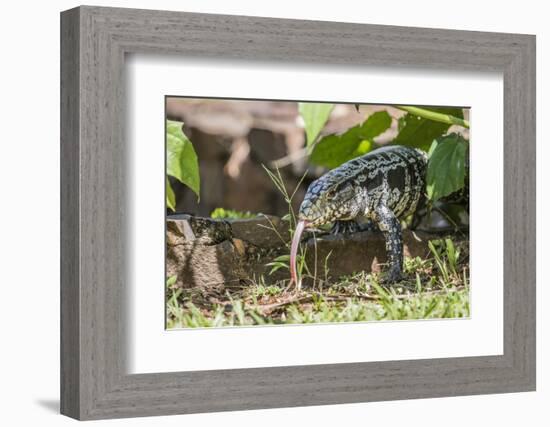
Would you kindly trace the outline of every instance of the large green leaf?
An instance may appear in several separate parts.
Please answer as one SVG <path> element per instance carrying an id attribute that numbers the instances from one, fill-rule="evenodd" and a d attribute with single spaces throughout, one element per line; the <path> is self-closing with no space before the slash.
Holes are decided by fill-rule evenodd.
<path id="1" fill-rule="evenodd" d="M 199 198 L 200 190 L 200 181 L 198 161 L 196 153 L 190 140 L 187 138 L 182 129 L 183 123 L 167 120 L 167 174 L 172 176 L 193 190 Z"/>
<path id="2" fill-rule="evenodd" d="M 328 103 L 299 103 L 299 111 L 304 121 L 306 136 L 306 145 L 309 146 L 315 142 L 326 123 L 335 105 Z"/>
<path id="3" fill-rule="evenodd" d="M 166 203 L 168 207 L 169 208 L 173 211 L 177 210 L 176 209 L 176 205 L 175 194 L 173 190 L 169 181 L 168 176 L 166 178 Z"/>
<path id="4" fill-rule="evenodd" d="M 414 114 L 408 113 L 399 120 L 399 133 L 392 143 L 397 144 L 411 146 L 428 151 L 434 139 L 438 138 L 445 134 L 449 128 L 450 124 L 432 120 Z M 461 108 L 447 107 L 424 107 L 423 110 L 431 111 L 446 114 L 461 119 L 463 118 L 463 113 Z"/>
<path id="5" fill-rule="evenodd" d="M 374 113 L 368 117 L 366 121 L 359 125 L 353 127 L 341 135 L 329 135 L 321 139 L 315 146 L 310 159 L 312 163 L 330 168 L 336 167 L 347 161 L 364 154 L 376 147 L 373 139 L 389 128 L 391 124 L 391 118 L 386 111 L 380 111 Z"/>
<path id="6" fill-rule="evenodd" d="M 461 189 L 465 183 L 465 171 L 466 153 L 468 142 L 461 135 L 453 133 L 436 140 L 430 151 L 431 153 L 428 164 L 427 179 L 427 189 L 428 197 L 434 201 Z"/>

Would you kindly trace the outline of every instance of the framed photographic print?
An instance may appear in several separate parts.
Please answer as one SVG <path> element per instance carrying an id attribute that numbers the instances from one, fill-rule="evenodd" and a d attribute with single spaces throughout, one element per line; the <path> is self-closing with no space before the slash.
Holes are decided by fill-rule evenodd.
<path id="1" fill-rule="evenodd" d="M 61 123 L 62 198 L 61 413 L 79 419 L 98 419 L 535 390 L 535 36 L 94 7 L 84 6 L 61 13 Z"/>

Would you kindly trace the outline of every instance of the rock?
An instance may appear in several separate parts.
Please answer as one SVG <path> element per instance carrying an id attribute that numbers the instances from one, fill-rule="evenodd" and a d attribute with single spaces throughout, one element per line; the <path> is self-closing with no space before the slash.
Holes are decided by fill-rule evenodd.
<path id="1" fill-rule="evenodd" d="M 288 222 L 284 221 L 277 217 L 265 215 L 250 219 L 240 219 L 228 220 L 232 230 L 233 236 L 255 246 L 262 248 L 276 248 L 282 246 L 290 241 L 289 228 Z"/>
<path id="2" fill-rule="evenodd" d="M 196 243 L 172 245 L 168 242 L 166 256 L 167 277 L 177 276 L 176 286 L 187 288 L 194 287 L 200 287 L 207 288 L 236 282 L 248 278 L 247 272 L 241 269 L 241 256 L 235 248 L 231 241 L 225 241 L 215 245 L 203 245 L 195 240 Z"/>
<path id="3" fill-rule="evenodd" d="M 195 287 L 209 287 L 249 280 L 267 271 L 266 264 L 279 254 L 279 249 L 284 246 L 274 231 L 260 226 L 268 225 L 270 220 L 279 232 L 288 236 L 288 229 L 286 223 L 275 217 L 228 221 L 182 215 L 170 215 L 167 220 L 166 253 L 167 277 L 177 276 L 175 286 L 186 288 Z"/>
<path id="4" fill-rule="evenodd" d="M 260 275 L 264 277 L 266 284 L 289 279 L 288 269 L 281 269 L 272 275 L 268 274 L 272 267 L 266 265 L 280 255 L 288 255 L 289 251 L 287 244 L 289 238 L 287 222 L 275 217 L 271 217 L 224 221 L 183 215 L 172 215 L 167 220 L 167 276 L 177 276 L 176 286 L 187 288 L 194 287 L 209 287 L 227 284 L 243 284 L 257 282 Z M 328 268 L 328 277 L 334 278 L 359 272 L 378 272 L 384 269 L 384 265 L 387 261 L 384 236 L 381 232 L 366 231 L 348 235 L 317 235 L 315 241 L 309 232 L 302 243 L 307 249 L 306 261 L 311 272 L 316 270 L 318 277 L 325 278 L 325 261 Z M 403 232 L 405 256 L 426 258 L 431 255 L 427 244 L 429 240 L 442 238 L 444 236 L 406 230 Z M 283 242 L 270 227 L 270 221 L 282 238 Z M 315 258 L 318 264 L 315 269 Z"/>
<path id="5" fill-rule="evenodd" d="M 325 260 L 328 256 L 329 277 L 338 277 L 363 271 L 370 272 L 380 272 L 387 261 L 384 235 L 380 232 L 370 231 L 364 231 L 345 236 L 341 234 L 337 235 L 326 235 L 315 239 L 311 238 L 306 241 L 307 249 L 306 259 L 309 266 L 314 265 L 315 257 L 315 246 L 317 246 L 317 264 L 318 274 L 324 277 L 324 270 Z M 437 238 L 432 234 L 412 232 L 404 229 L 403 234 L 404 256 L 427 258 L 430 253 L 428 246 L 428 240 Z"/>
<path id="6" fill-rule="evenodd" d="M 230 224 L 226 221 L 192 216 L 184 214 L 172 215 L 167 218 L 167 243 L 171 245 L 186 244 L 190 243 L 204 245 L 213 245 L 232 239 L 232 232 Z"/>

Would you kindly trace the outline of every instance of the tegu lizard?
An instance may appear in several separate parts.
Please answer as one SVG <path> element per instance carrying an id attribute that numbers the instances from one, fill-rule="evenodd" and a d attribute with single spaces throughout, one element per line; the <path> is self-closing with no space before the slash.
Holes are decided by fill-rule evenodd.
<path id="1" fill-rule="evenodd" d="M 318 226 L 328 223 L 334 223 L 333 231 L 354 231 L 358 229 L 356 219 L 365 219 L 384 233 L 389 267 L 386 280 L 390 282 L 398 282 L 402 275 L 403 253 L 402 233 L 400 219 L 414 213 L 425 193 L 427 165 L 427 154 L 420 150 L 404 146 L 385 146 L 351 160 L 332 170 L 310 184 L 299 210 L 297 227 L 292 241 L 290 265 L 292 282 L 299 286 L 296 270 L 296 256 L 301 234 L 305 228 Z"/>

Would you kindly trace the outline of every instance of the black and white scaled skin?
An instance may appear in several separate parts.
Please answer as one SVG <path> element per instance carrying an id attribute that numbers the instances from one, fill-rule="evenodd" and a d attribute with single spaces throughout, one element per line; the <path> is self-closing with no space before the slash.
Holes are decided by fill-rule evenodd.
<path id="1" fill-rule="evenodd" d="M 386 146 L 349 161 L 323 175 L 311 184 L 300 207 L 298 218 L 305 228 L 316 227 L 328 223 L 334 223 L 333 231 L 357 231 L 357 220 L 367 221 L 384 233 L 389 266 L 386 281 L 392 283 L 398 282 L 402 278 L 403 258 L 402 233 L 400 219 L 414 213 L 425 194 L 427 163 L 427 154 L 420 150 L 404 146 Z"/>

